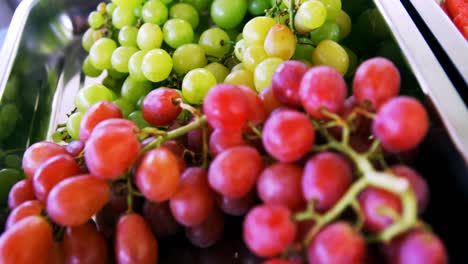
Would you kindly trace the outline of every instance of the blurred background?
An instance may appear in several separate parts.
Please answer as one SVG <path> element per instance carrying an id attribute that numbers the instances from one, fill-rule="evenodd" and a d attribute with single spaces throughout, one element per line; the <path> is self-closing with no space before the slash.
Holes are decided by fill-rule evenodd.
<path id="1" fill-rule="evenodd" d="M 20 1 L 21 0 L 0 0 L 0 48 L 3 43 L 3 40 L 6 33 L 6 31 L 11 20 L 14 9 L 16 6 Z"/>

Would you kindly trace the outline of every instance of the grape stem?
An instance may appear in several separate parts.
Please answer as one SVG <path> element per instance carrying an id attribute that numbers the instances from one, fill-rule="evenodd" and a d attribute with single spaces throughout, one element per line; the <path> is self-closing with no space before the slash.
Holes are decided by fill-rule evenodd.
<path id="1" fill-rule="evenodd" d="M 295 33 L 294 21 L 295 5 L 295 0 L 289 0 L 289 6 L 288 10 L 289 16 L 289 26 L 292 32 Z"/>
<path id="2" fill-rule="evenodd" d="M 207 169 L 208 167 L 208 130 L 206 126 L 204 126 L 202 130 L 202 139 L 203 143 L 202 154 L 202 168 Z"/>
<path id="3" fill-rule="evenodd" d="M 127 200 L 128 207 L 127 209 L 127 213 L 129 213 L 129 214 L 133 212 L 133 191 L 132 178 L 130 173 L 128 173 L 127 176 L 127 187 L 128 191 Z"/>

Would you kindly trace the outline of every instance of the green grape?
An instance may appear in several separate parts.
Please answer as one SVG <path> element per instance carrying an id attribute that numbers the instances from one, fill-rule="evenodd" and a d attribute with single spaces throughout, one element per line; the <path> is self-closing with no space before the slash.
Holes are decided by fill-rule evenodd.
<path id="1" fill-rule="evenodd" d="M 136 6 L 133 10 L 134 15 L 138 18 L 140 18 L 142 15 L 142 8 L 144 7 L 140 6 Z"/>
<path id="2" fill-rule="evenodd" d="M 287 26 L 278 24 L 273 26 L 268 33 L 265 39 L 264 44 L 264 49 L 266 53 L 269 57 L 276 57 L 280 58 L 284 60 L 289 60 L 294 54 L 295 49 L 296 45 L 296 38 L 293 32 Z"/>
<path id="3" fill-rule="evenodd" d="M 199 13 L 203 13 L 204 11 L 208 10 L 209 7 L 212 2 L 212 0 L 182 0 L 179 2 L 187 3 L 193 6 L 197 9 Z"/>
<path id="4" fill-rule="evenodd" d="M 79 111 L 84 113 L 89 107 L 98 102 L 103 100 L 108 101 L 113 101 L 115 97 L 114 93 L 109 89 L 103 85 L 99 84 L 94 84 L 79 90 L 75 98 L 75 104 Z"/>
<path id="5" fill-rule="evenodd" d="M 10 103 L 3 106 L 0 111 L 0 118 L 4 121 L 2 122 L 4 126 L 15 127 L 18 120 L 20 116 L 19 110 L 15 104 Z"/>
<path id="6" fill-rule="evenodd" d="M 247 49 L 249 45 L 247 43 L 244 39 L 240 39 L 236 44 L 234 48 L 234 53 L 236 57 L 239 61 L 242 61 L 243 59 L 244 54 L 246 49 Z"/>
<path id="7" fill-rule="evenodd" d="M 192 5 L 184 3 L 177 3 L 170 8 L 169 13 L 169 17 L 172 18 L 177 18 L 182 19 L 188 22 L 189 22 L 193 29 L 197 28 L 197 27 L 199 23 L 199 15 L 197 11 Z"/>
<path id="8" fill-rule="evenodd" d="M 192 43 L 194 37 L 194 33 L 192 28 L 190 24 L 186 21 L 181 19 L 171 19 L 166 22 L 163 27 L 164 41 L 171 47 L 175 49 L 185 44 Z"/>
<path id="9" fill-rule="evenodd" d="M 345 38 L 350 34 L 351 30 L 352 23 L 351 19 L 346 12 L 342 11 L 341 10 L 339 14 L 335 19 L 335 23 L 339 26 L 340 30 L 340 40 L 344 39 Z"/>
<path id="10" fill-rule="evenodd" d="M 227 29 L 231 29 L 237 27 L 242 21 L 246 13 L 247 9 L 247 0 L 216 0 L 212 3 L 210 13 L 212 18 L 215 24 L 222 28 Z"/>
<path id="11" fill-rule="evenodd" d="M 235 40 L 235 42 L 239 41 L 241 38 L 242 40 L 242 33 L 241 35 L 240 30 L 239 28 L 235 28 L 233 29 L 225 30 L 225 31 L 228 35 L 230 40 Z M 238 39 L 237 38 L 240 34 L 240 38 Z"/>
<path id="12" fill-rule="evenodd" d="M 122 112 L 123 117 L 126 118 L 128 117 L 130 113 L 134 111 L 134 105 L 122 98 L 118 99 L 113 101 L 113 102 Z"/>
<path id="13" fill-rule="evenodd" d="M 95 30 L 94 30 L 91 28 L 90 28 L 84 32 L 82 39 L 82 45 L 84 49 L 85 49 L 88 53 L 95 42 L 96 40 L 94 36 Z"/>
<path id="14" fill-rule="evenodd" d="M 143 20 L 148 23 L 152 23 L 161 26 L 167 21 L 168 17 L 168 10 L 165 4 L 158 0 L 151 0 L 147 2 L 146 2 L 143 7 L 141 12 Z"/>
<path id="15" fill-rule="evenodd" d="M 322 2 L 326 9 L 327 13 L 327 20 L 332 21 L 338 16 L 340 12 L 342 7 L 341 2 L 341 0 L 320 0 L 318 1 Z"/>
<path id="16" fill-rule="evenodd" d="M 356 27 L 359 31 L 362 36 L 371 37 L 375 38 L 379 40 L 385 40 L 389 35 L 389 30 L 385 21 L 380 13 L 379 9 L 373 8 L 367 10 L 361 14 L 357 20 Z"/>
<path id="17" fill-rule="evenodd" d="M 151 91 L 152 87 L 151 83 L 147 81 L 138 81 L 133 78 L 129 75 L 123 84 L 121 91 L 121 95 L 125 100 L 134 105 L 136 104 L 139 99 L 140 98 L 145 96 Z"/>
<path id="18" fill-rule="evenodd" d="M 120 79 L 115 78 L 108 74 L 104 79 L 102 82 L 102 86 L 103 85 L 109 89 L 114 93 L 116 94 L 120 94 L 120 90 L 123 83 L 124 82 Z"/>
<path id="19" fill-rule="evenodd" d="M 207 93 L 211 88 L 217 84 L 215 76 L 209 71 L 205 69 L 194 69 L 187 73 L 183 80 L 182 85 L 182 95 L 189 103 L 194 104 L 202 104 L 203 100 Z"/>
<path id="20" fill-rule="evenodd" d="M 174 65 L 174 69 L 178 75 L 182 75 L 193 69 L 197 68 L 201 68 L 207 65 L 207 60 L 205 54 L 205 52 L 201 46 L 196 44 L 185 44 L 176 49 L 172 57 Z"/>
<path id="21" fill-rule="evenodd" d="M 126 73 L 120 72 L 113 68 L 111 68 L 107 70 L 108 75 L 115 79 L 120 80 L 127 77 L 129 75 Z M 123 81 L 122 82 L 123 84 Z"/>
<path id="22" fill-rule="evenodd" d="M 313 55 L 313 61 L 314 65 L 324 65 L 329 66 L 335 68 L 339 72 L 344 75 L 347 71 L 349 66 L 349 58 L 345 49 L 337 43 L 331 40 L 323 40 L 315 49 Z"/>
<path id="23" fill-rule="evenodd" d="M 96 29 L 100 28 L 105 23 L 105 19 L 103 15 L 100 13 L 96 11 L 94 11 L 90 13 L 88 17 L 88 24 L 89 24 L 91 28 Z"/>
<path id="24" fill-rule="evenodd" d="M 303 34 L 307 33 L 323 25 L 327 17 L 327 11 L 325 6 L 320 1 L 316 0 L 310 0 L 300 5 L 294 18 L 294 22 L 296 30 L 300 33 Z"/>
<path id="25" fill-rule="evenodd" d="M 86 57 L 84 61 L 83 60 L 82 70 L 85 75 L 91 77 L 97 77 L 101 75 L 102 74 L 102 70 L 100 70 L 94 67 L 91 62 L 89 58 L 90 57 Z"/>
<path id="26" fill-rule="evenodd" d="M 5 156 L 3 161 L 4 165 L 6 168 L 15 169 L 21 170 L 22 166 L 22 160 L 20 156 L 14 154 L 10 154 Z"/>
<path id="27" fill-rule="evenodd" d="M 64 132 L 60 131 L 54 131 L 56 132 L 52 133 L 51 138 L 54 143 L 58 143 L 62 142 L 63 138 L 63 134 L 62 133 Z"/>
<path id="28" fill-rule="evenodd" d="M 239 63 L 235 65 L 231 70 L 231 72 L 237 71 L 240 70 L 245 70 L 244 64 L 243 63 Z"/>
<path id="29" fill-rule="evenodd" d="M 244 52 L 243 59 L 243 64 L 244 68 L 252 72 L 254 71 L 257 65 L 268 57 L 268 55 L 265 51 L 263 45 L 253 44 L 248 47 Z"/>
<path id="30" fill-rule="evenodd" d="M 119 72 L 124 73 L 128 73 L 128 67 L 129 61 L 132 55 L 139 51 L 138 50 L 138 49 L 134 47 L 125 47 L 121 46 L 114 51 L 111 58 L 111 62 L 114 69 Z"/>
<path id="31" fill-rule="evenodd" d="M 72 139 L 76 140 L 80 139 L 79 134 L 81 121 L 83 116 L 83 113 L 81 112 L 76 112 L 69 117 L 66 124 L 66 128 L 68 133 L 72 138 Z"/>
<path id="32" fill-rule="evenodd" d="M 254 73 L 254 79 L 255 89 L 260 93 L 262 90 L 271 85 L 271 82 L 273 74 L 278 66 L 283 62 L 283 60 L 279 58 L 268 58 L 256 66 Z"/>
<path id="33" fill-rule="evenodd" d="M 161 49 L 155 49 L 147 52 L 144 57 L 141 65 L 141 69 L 145 77 L 149 80 L 153 82 L 159 82 L 165 80 L 170 74 L 172 70 L 173 66 L 173 62 L 170 56 L 165 50 Z"/>
<path id="34" fill-rule="evenodd" d="M 117 6 L 113 3 L 108 3 L 106 6 L 106 12 L 110 15 L 112 15 L 114 11 Z"/>
<path id="35" fill-rule="evenodd" d="M 128 119 L 132 121 L 134 123 L 141 129 L 151 126 L 144 118 L 142 112 L 137 110 L 133 112 L 128 115 Z"/>
<path id="36" fill-rule="evenodd" d="M 277 24 L 276 20 L 270 17 L 263 16 L 259 16 L 254 18 L 247 22 L 243 29 L 242 35 L 244 40 L 249 44 L 258 44 L 263 45 L 266 37 L 269 31 L 273 26 Z"/>
<path id="37" fill-rule="evenodd" d="M 126 8 L 122 6 L 118 6 L 114 11 L 112 15 L 112 22 L 114 26 L 118 29 L 120 29 L 124 27 L 125 26 L 129 26 L 133 25 L 136 21 L 136 18 L 134 14 L 132 9 Z"/>
<path id="38" fill-rule="evenodd" d="M 227 75 L 224 81 L 224 82 L 227 83 L 238 85 L 244 85 L 251 88 L 254 88 L 255 86 L 253 73 L 245 69 L 241 69 L 233 71 L 228 75 Z"/>
<path id="39" fill-rule="evenodd" d="M 172 0 L 160 0 L 161 2 L 167 6 L 169 5 L 167 4 L 170 4 L 174 1 Z"/>
<path id="40" fill-rule="evenodd" d="M 320 28 L 316 29 L 310 33 L 310 40 L 311 40 L 313 44 L 317 45 L 322 41 L 327 39 L 332 40 L 336 42 L 340 40 L 340 29 L 338 25 L 336 23 L 326 21 Z"/>
<path id="41" fill-rule="evenodd" d="M 310 44 L 297 44 L 296 48 L 295 53 L 292 58 L 292 59 L 297 60 L 305 60 L 309 62 L 309 63 L 312 62 L 312 58 L 313 50 L 316 48 Z M 300 42 L 301 42 L 300 38 L 299 41 Z"/>
<path id="42" fill-rule="evenodd" d="M 228 74 L 229 74 L 229 70 L 227 67 L 220 63 L 216 62 L 212 62 L 204 67 L 206 69 L 211 72 L 216 79 L 217 81 L 217 83 L 222 83 L 225 79 Z"/>
<path id="43" fill-rule="evenodd" d="M 4 90 L 3 97 L 6 101 L 13 101 L 16 99 L 18 92 L 19 88 L 18 79 L 15 75 L 12 74 L 9 79 L 6 85 Z"/>
<path id="44" fill-rule="evenodd" d="M 144 0 L 112 0 L 112 2 L 119 6 L 121 6 L 127 8 L 132 8 L 138 5 L 141 5 L 143 1 Z"/>
<path id="45" fill-rule="evenodd" d="M 130 26 L 124 26 L 119 32 L 118 38 L 120 45 L 124 46 L 128 46 L 137 47 L 137 40 L 138 30 L 136 27 Z"/>
<path id="46" fill-rule="evenodd" d="M 347 77 L 351 77 L 353 76 L 358 65 L 358 58 L 356 54 L 350 49 L 346 47 L 343 46 L 348 56 L 349 60 L 349 66 L 347 71 L 345 75 Z"/>
<path id="47" fill-rule="evenodd" d="M 108 69 L 112 68 L 111 60 L 112 54 L 117 47 L 117 45 L 112 39 L 106 38 L 102 38 L 97 41 L 92 46 L 89 54 L 89 58 L 94 67 L 101 70 Z"/>
<path id="48" fill-rule="evenodd" d="M 134 80 L 139 81 L 146 81 L 147 79 L 144 75 L 142 71 L 142 65 L 143 59 L 147 52 L 145 51 L 139 51 L 132 55 L 132 56 L 129 61 L 128 67 L 130 75 Z"/>
<path id="49" fill-rule="evenodd" d="M 143 103 L 145 98 L 145 96 L 143 96 L 139 98 L 136 105 L 137 109 L 140 109 L 141 111 Z"/>
<path id="50" fill-rule="evenodd" d="M 0 172 L 0 205 L 4 206 L 7 205 L 8 195 L 10 190 L 16 182 L 20 181 L 22 178 L 20 171 L 19 171 L 15 169 L 8 168 L 6 169 L 1 169 Z"/>
<path id="51" fill-rule="evenodd" d="M 264 15 L 266 10 L 270 8 L 271 8 L 271 2 L 266 0 L 250 0 L 248 4 L 248 9 L 250 13 L 251 14 L 255 16 Z"/>
<path id="52" fill-rule="evenodd" d="M 137 42 L 138 46 L 141 50 L 149 50 L 153 49 L 160 48 L 163 40 L 163 34 L 160 27 L 157 25 L 150 23 L 144 23 L 140 28 L 138 32 L 137 38 Z"/>
<path id="53" fill-rule="evenodd" d="M 204 49 L 207 55 L 216 57 L 221 58 L 225 56 L 229 52 L 231 47 L 229 35 L 223 30 L 219 28 L 215 27 L 204 31 L 200 37 L 199 42 L 200 46 Z"/>

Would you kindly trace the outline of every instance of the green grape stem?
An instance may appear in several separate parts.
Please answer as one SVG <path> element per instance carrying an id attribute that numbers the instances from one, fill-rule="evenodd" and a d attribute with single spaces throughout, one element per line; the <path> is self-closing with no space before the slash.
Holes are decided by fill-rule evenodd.
<path id="1" fill-rule="evenodd" d="M 289 27 L 294 34 L 295 32 L 294 22 L 295 8 L 295 0 L 289 0 L 289 6 L 288 10 L 289 16 Z"/>
<path id="2" fill-rule="evenodd" d="M 129 172 L 126 176 L 127 180 L 127 188 L 128 192 L 127 197 L 127 205 L 128 203 L 127 213 L 133 213 L 133 192 L 132 177 L 130 173 Z"/>

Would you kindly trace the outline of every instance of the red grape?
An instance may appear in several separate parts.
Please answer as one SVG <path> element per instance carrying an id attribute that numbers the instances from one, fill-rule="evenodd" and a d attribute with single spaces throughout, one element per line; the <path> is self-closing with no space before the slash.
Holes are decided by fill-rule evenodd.
<path id="1" fill-rule="evenodd" d="M 41 165 L 36 171 L 33 180 L 34 193 L 38 200 L 44 203 L 47 201 L 47 197 L 50 191 L 56 184 L 65 179 L 76 175 L 80 174 L 81 171 L 79 167 L 74 158 L 67 154 L 61 154 L 53 157 L 48 160 Z"/>
<path id="2" fill-rule="evenodd" d="M 209 171 L 208 178 L 211 188 L 224 196 L 232 198 L 239 198 L 245 195 L 254 188 L 256 182 L 262 168 L 262 162 L 261 157 L 257 150 L 249 146 L 238 146 L 229 149 L 223 152 L 216 157 L 211 164 Z"/>
<path id="3" fill-rule="evenodd" d="M 248 99 L 242 90 L 237 86 L 229 84 L 218 84 L 218 85 L 210 89 L 204 100 L 203 110 L 207 118 L 208 122 L 213 128 L 224 129 L 238 129 L 242 128 L 249 117 L 249 112 L 250 108 Z"/>
<path id="4" fill-rule="evenodd" d="M 281 102 L 278 100 L 274 94 L 272 87 L 266 87 L 260 94 L 260 98 L 261 98 L 263 102 L 266 115 L 268 115 L 276 109 L 281 106 Z"/>
<path id="5" fill-rule="evenodd" d="M 143 116 L 146 121 L 152 125 L 157 126 L 166 126 L 171 124 L 178 116 L 182 110 L 178 103 L 175 101 L 182 98 L 174 89 L 164 88 L 159 88 L 152 91 L 145 97 L 143 102 L 142 109 Z"/>
<path id="6" fill-rule="evenodd" d="M 275 158 L 283 162 L 293 162 L 303 157 L 311 149 L 315 139 L 315 133 L 312 124 L 305 114 L 292 110 L 284 110 L 282 111 L 270 116 L 266 122 L 263 131 L 263 144 L 268 153 L 269 153 Z"/>
<path id="7" fill-rule="evenodd" d="M 224 215 L 217 209 L 213 210 L 205 221 L 198 225 L 186 228 L 185 231 L 186 236 L 190 241 L 194 245 L 201 248 L 206 248 L 211 246 L 218 242 L 221 239 L 224 232 Z"/>
<path id="8" fill-rule="evenodd" d="M 63 244 L 60 242 L 53 241 L 55 242 L 53 243 L 49 253 L 49 259 L 47 263 L 50 264 L 61 264 L 65 263 L 65 258 L 63 250 Z"/>
<path id="9" fill-rule="evenodd" d="M 303 62 L 290 60 L 292 61 L 286 61 L 279 65 L 272 77 L 272 89 L 275 96 L 281 103 L 290 107 L 301 107 L 301 99 L 299 93 L 300 89 L 301 81 L 308 68 Z"/>
<path id="10" fill-rule="evenodd" d="M 290 211 L 284 207 L 267 205 L 261 205 L 252 209 L 247 215 L 244 222 L 243 231 L 244 240 L 248 247 L 257 255 L 263 257 L 273 257 L 283 252 L 293 242 L 296 232 L 296 225 L 292 222 Z"/>
<path id="11" fill-rule="evenodd" d="M 150 151 L 144 155 L 141 162 L 138 167 L 135 177 L 137 186 L 138 188 L 148 200 L 155 202 L 162 202 L 168 200 L 176 193 L 179 183 L 180 174 L 181 174 L 179 166 L 173 166 L 178 163 L 177 157 L 169 150 L 165 148 L 158 148 Z"/>
<path id="12" fill-rule="evenodd" d="M 400 75 L 397 68 L 395 66 L 390 60 L 379 57 L 375 57 L 364 62 L 357 68 L 353 82 L 353 93 L 358 103 L 364 103 L 365 101 L 369 101 L 374 109 L 378 109 L 385 103 L 393 97 L 398 95 L 400 87 Z"/>
<path id="13" fill-rule="evenodd" d="M 76 157 L 81 154 L 84 149 L 85 145 L 82 140 L 75 140 L 71 142 L 65 147 L 67 152 L 73 157 Z"/>
<path id="14" fill-rule="evenodd" d="M 358 264 L 363 263 L 366 249 L 365 242 L 361 235 L 354 230 L 350 225 L 344 222 L 337 222 L 329 225 L 319 232 L 308 247 L 308 262 L 316 264 L 329 264 L 334 263 L 345 264 Z"/>
<path id="15" fill-rule="evenodd" d="M 84 264 L 107 263 L 109 254 L 107 244 L 102 234 L 98 232 L 94 223 L 91 221 L 80 226 L 72 227 L 68 227 L 64 233 L 63 244 L 65 263 L 70 264 Z"/>
<path id="16" fill-rule="evenodd" d="M 248 119 L 253 125 L 257 125 L 261 123 L 265 120 L 266 116 L 264 105 L 264 104 L 260 97 L 252 89 L 248 87 L 243 85 L 238 85 L 239 89 L 243 92 L 246 97 L 248 104 L 249 108 L 249 112 Z"/>
<path id="17" fill-rule="evenodd" d="M 158 244 L 156 239 L 152 233 L 150 228 L 144 219 L 144 218 L 137 214 L 128 214 L 121 217 L 117 226 L 116 237 L 114 247 L 116 261 L 120 264 L 152 264 L 157 263 L 158 255 Z"/>
<path id="18" fill-rule="evenodd" d="M 196 129 L 187 133 L 187 148 L 191 150 L 198 153 L 202 151 L 203 147 L 203 130 L 201 129 Z"/>
<path id="19" fill-rule="evenodd" d="M 174 218 L 172 214 L 169 206 L 169 202 L 157 203 L 153 203 L 145 200 L 143 207 L 143 215 L 146 221 L 154 233 L 157 237 L 162 238 L 168 237 L 176 234 L 180 230 L 180 226 Z"/>
<path id="20" fill-rule="evenodd" d="M 119 119 L 108 119 L 98 124 L 94 129 L 87 143 L 84 154 L 87 167 L 92 174 L 103 179 L 115 179 L 125 173 L 137 158 L 140 151 L 140 144 L 136 135 L 137 128 L 134 123 L 127 120 Z"/>
<path id="21" fill-rule="evenodd" d="M 322 152 L 309 159 L 306 163 L 302 180 L 302 189 L 304 196 L 307 201 L 314 200 L 314 207 L 317 211 L 322 212 L 326 211 L 332 207 L 345 193 L 351 184 L 352 182 L 352 169 L 348 161 L 339 154 L 331 152 Z"/>
<path id="22" fill-rule="evenodd" d="M 161 146 L 161 147 L 166 148 L 172 152 L 178 159 L 178 163 L 180 170 L 180 171 L 184 171 L 186 167 L 186 164 L 184 158 L 184 147 L 178 144 L 176 140 L 171 140 L 164 142 Z"/>
<path id="23" fill-rule="evenodd" d="M 322 112 L 323 109 L 333 113 L 338 113 L 342 110 L 347 93 L 346 82 L 340 73 L 333 68 L 326 66 L 317 66 L 307 71 L 304 76 L 300 85 L 300 96 L 303 107 L 311 116 L 317 119 L 326 119 L 326 116 Z"/>
<path id="24" fill-rule="evenodd" d="M 33 201 L 29 201 L 25 202 L 17 207 L 12 211 L 8 217 L 5 227 L 7 230 L 23 219 L 30 216 L 40 216 L 44 208 L 43 204 L 40 202 L 36 200 L 31 200 Z"/>
<path id="25" fill-rule="evenodd" d="M 245 143 L 242 137 L 242 132 L 239 130 L 229 130 L 215 129 L 210 136 L 209 143 L 209 148 L 211 153 L 215 156 L 227 149 L 245 144 Z"/>
<path id="26" fill-rule="evenodd" d="M 87 141 L 95 127 L 101 122 L 108 119 L 115 118 L 122 118 L 122 112 L 114 103 L 106 101 L 100 101 L 89 108 L 84 114 L 80 124 L 80 130 L 79 132 L 80 140 L 84 142 Z"/>
<path id="27" fill-rule="evenodd" d="M 240 198 L 231 198 L 219 195 L 216 197 L 217 203 L 221 210 L 225 213 L 229 215 L 240 216 L 246 214 L 256 201 L 256 199 L 255 192 L 252 191 Z"/>
<path id="28" fill-rule="evenodd" d="M 36 198 L 34 191 L 33 183 L 31 179 L 26 179 L 18 182 L 14 185 L 13 186 L 10 191 L 8 197 L 8 205 L 10 209 L 13 209 L 17 207 L 26 201 L 35 200 Z"/>
<path id="29" fill-rule="evenodd" d="M 109 200 L 110 194 L 110 188 L 106 182 L 91 175 L 81 175 L 79 176 L 66 179 L 54 186 L 49 194 L 46 205 L 48 214 L 55 223 L 66 226 L 78 226 L 84 224 L 94 215 L 104 207 Z"/>
<path id="30" fill-rule="evenodd" d="M 279 205 L 284 206 L 293 211 L 296 211 L 304 207 L 305 203 L 302 193 L 301 185 L 303 169 L 293 164 L 281 163 L 277 163 L 263 170 L 258 180 L 257 189 L 259 196 L 266 205 Z"/>
<path id="31" fill-rule="evenodd" d="M 429 190 L 427 183 L 423 177 L 410 167 L 403 165 L 394 165 L 390 169 L 396 176 L 404 178 L 408 180 L 417 199 L 418 211 L 420 213 L 424 212 L 429 202 L 430 195 Z"/>
<path id="32" fill-rule="evenodd" d="M 382 145 L 387 151 L 394 152 L 400 152 L 410 150 L 420 144 L 428 131 L 429 126 L 428 115 L 424 107 L 416 99 L 404 96 L 400 96 L 393 99 L 384 104 L 379 110 L 374 120 L 372 129 L 375 136 L 380 140 Z"/>
<path id="33" fill-rule="evenodd" d="M 270 259 L 263 262 L 261 263 L 264 264 L 295 264 L 295 262 L 283 259 L 279 259 L 277 258 L 275 259 Z"/>
<path id="34" fill-rule="evenodd" d="M 45 142 L 39 142 L 32 145 L 25 151 L 22 162 L 22 166 L 26 175 L 29 179 L 33 178 L 35 172 L 42 163 L 54 156 L 60 154 L 67 154 L 66 149 L 61 146 L 54 143 L 43 141 Z"/>

